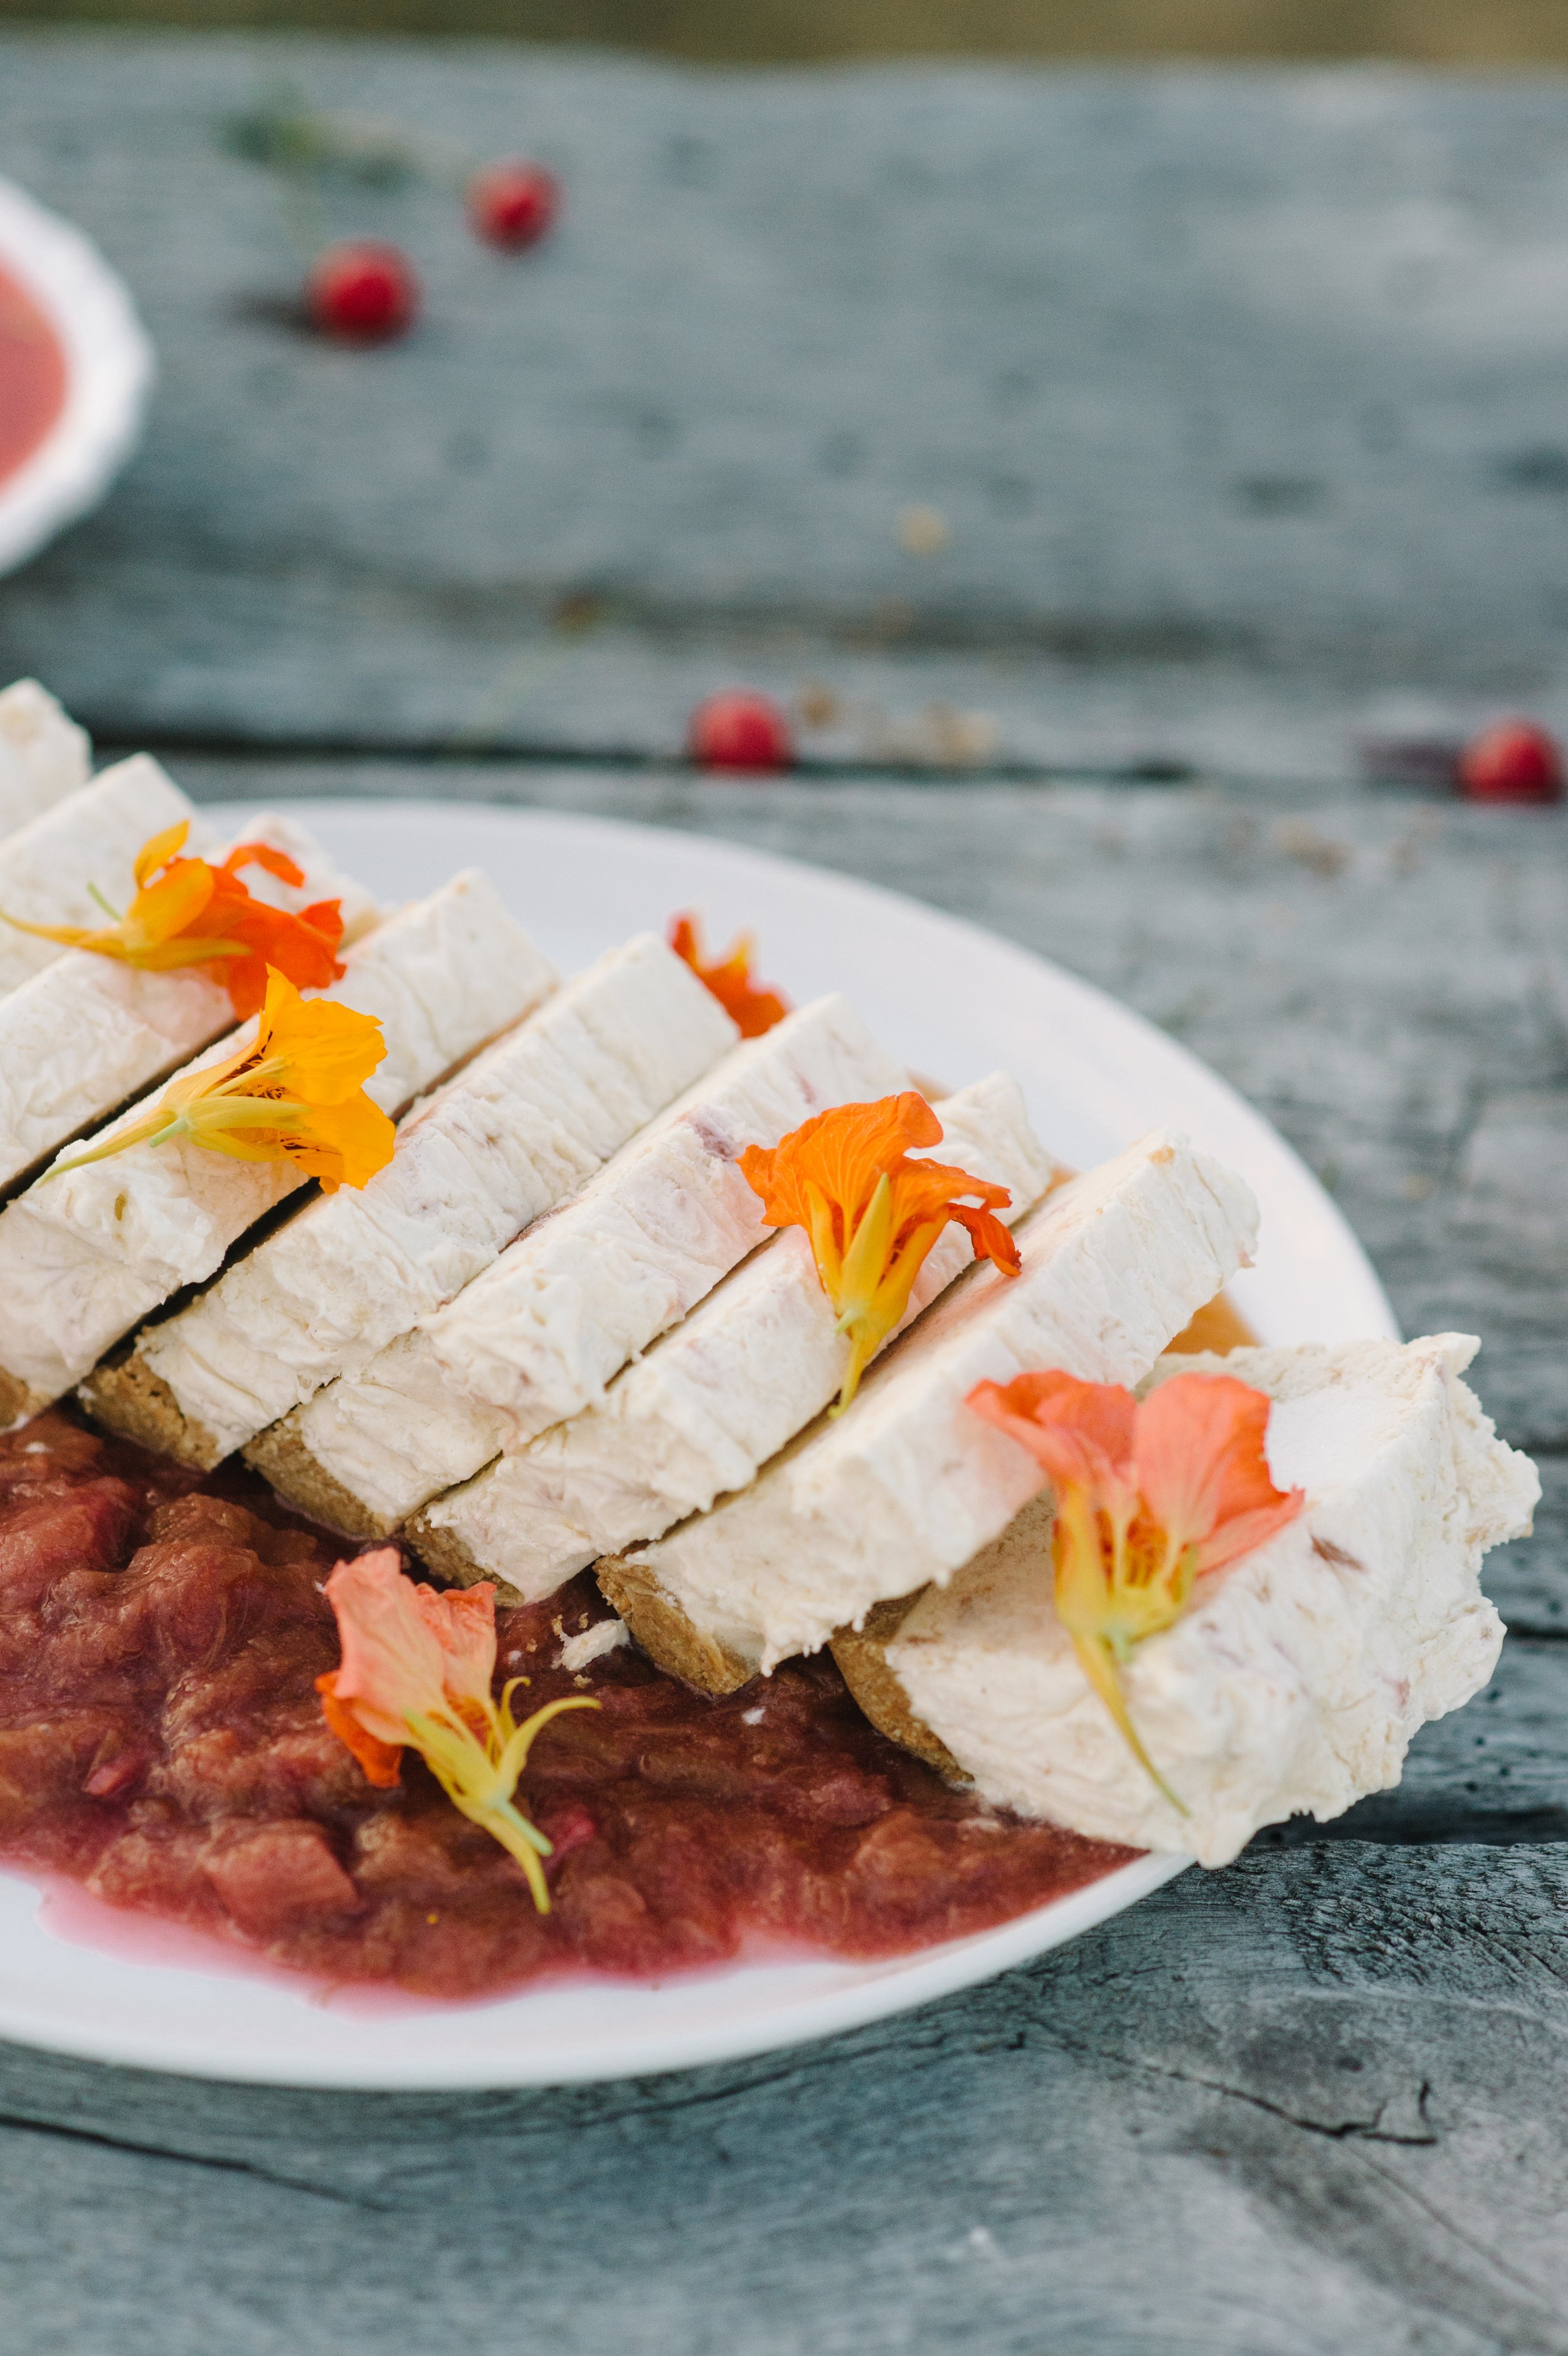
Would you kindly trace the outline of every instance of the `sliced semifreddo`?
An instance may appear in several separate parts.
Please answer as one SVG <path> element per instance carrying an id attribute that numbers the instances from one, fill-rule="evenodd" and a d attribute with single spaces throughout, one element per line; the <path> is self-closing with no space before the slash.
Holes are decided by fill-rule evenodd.
<path id="1" fill-rule="evenodd" d="M 1060 1187 L 1015 1228 L 1023 1268 L 1012 1278 L 987 1265 L 969 1269 L 870 1368 L 858 1398 L 841 1417 L 815 1425 L 746 1488 L 653 1544 L 600 1564 L 600 1581 L 646 1651 L 688 1682 L 728 1691 L 793 1654 L 817 1650 L 842 1624 L 859 1625 L 875 1603 L 949 1576 L 1001 1531 L 1045 1481 L 1029 1451 L 965 1404 L 975 1385 L 1046 1365 L 1091 1380 L 1127 1383 L 1142 1378 L 1171 1338 L 1252 1258 L 1257 1209 L 1245 1183 L 1179 1136 L 1155 1132 L 1113 1161 Z"/>
<path id="2" fill-rule="evenodd" d="M 1385 1341 L 1163 1360 L 1152 1380 L 1202 1371 L 1236 1377 L 1273 1399 L 1265 1447 L 1275 1483 L 1307 1492 L 1302 1515 L 1261 1546 L 1202 1580 L 1180 1619 L 1134 1645 L 1119 1676 L 1133 1728 L 1184 1815 L 1139 1764 L 1087 1677 L 1054 1606 L 1049 1494 L 942 1588 L 916 1597 L 881 1651 L 911 1709 L 989 1801 L 1086 1835 L 1224 1865 L 1260 1827 L 1302 1812 L 1327 1821 L 1366 1794 L 1395 1786 L 1415 1730 L 1461 1705 L 1491 1677 L 1505 1631 L 1478 1581 L 1485 1550 L 1527 1532 L 1541 1488 L 1532 1465 L 1500 1441 L 1462 1376 L 1478 1344 L 1449 1333 L 1402 1345 Z"/>
<path id="3" fill-rule="evenodd" d="M 232 1266 L 188 1308 L 147 1330 L 128 1360 L 101 1369 L 90 1387 L 98 1419 L 187 1462 L 208 1468 L 341 1374 L 354 1372 L 421 1315 L 449 1301 L 523 1229 L 581 1185 L 622 1145 L 735 1044 L 737 1027 L 690 968 L 655 935 L 645 934 L 603 958 L 407 1117 L 391 1162 L 362 1189 L 321 1195 Z"/>
<path id="4" fill-rule="evenodd" d="M 253 1223 L 306 1183 L 291 1161 L 240 1162 L 180 1139 L 157 1146 L 144 1142 L 55 1176 L 48 1172 L 0 1215 L 0 1409 L 12 1419 L 36 1410 L 87 1375 L 103 1353 L 183 1285 L 204 1282 Z M 397 1111 L 525 1012 L 553 986 L 552 971 L 481 876 L 473 872 L 388 919 L 346 954 L 344 977 L 318 996 L 336 1000 L 380 1021 L 387 1052 L 366 1091 L 386 1112 Z M 196 1071 L 230 1054 L 254 1033 L 248 1024 L 187 1067 Z M 140 1118 L 141 1101 L 94 1137 L 101 1144 Z"/>
<path id="5" fill-rule="evenodd" d="M 575 1197 L 528 1230 L 453 1300 L 380 1353 L 359 1375 L 334 1384 L 250 1445 L 245 1454 L 290 1501 L 354 1534 L 388 1535 L 431 1497 L 466 1479 L 505 1447 L 517 1447 L 599 1398 L 616 1372 L 682 1316 L 765 1237 L 761 1204 L 736 1164 L 748 1144 L 772 1145 L 811 1115 L 840 1103 L 878 1098 L 906 1085 L 902 1068 L 878 1045 L 848 1002 L 835 994 L 799 1011 L 732 1053 L 630 1143 Z"/>
<path id="6" fill-rule="evenodd" d="M 843 1381 L 851 1349 L 820 1283 L 805 1233 L 792 1227 L 746 1261 L 612 1385 L 602 1400 L 485 1469 L 471 1482 L 428 1505 L 408 1526 L 407 1539 L 432 1569 L 452 1581 L 495 1579 L 526 1601 L 540 1599 L 598 1558 L 655 1537 L 745 1483 L 835 1397 Z M 1050 1188 L 1057 1168 L 1032 1131 L 1017 1082 L 999 1073 L 935 1105 L 944 1130 L 939 1158 L 1008 1189 L 1012 1205 L 1000 1215 L 1013 1224 Z M 968 1233 L 955 1222 L 945 1228 L 922 1266 L 903 1323 L 912 1321 L 974 1258 Z"/>
<path id="7" fill-rule="evenodd" d="M 87 734 L 36 680 L 22 678 L 0 691 L 0 835 L 8 834 L 87 784 L 91 774 L 91 744 Z"/>
<path id="8" fill-rule="evenodd" d="M 229 991 L 208 973 L 193 969 L 152 971 L 100 955 L 69 949 L 0 1000 L 0 1189 L 11 1190 L 43 1162 L 234 1027 Z M 304 884 L 293 888 L 258 869 L 248 870 L 246 880 L 255 897 L 292 910 L 331 897 L 341 901 L 346 944 L 368 931 L 380 913 L 368 893 L 341 874 L 306 830 L 287 816 L 265 811 L 249 821 L 234 841 L 261 841 L 290 857 L 304 873 Z"/>
<path id="9" fill-rule="evenodd" d="M 155 759 L 141 754 L 120 762 L 0 841 L 0 912 L 25 924 L 96 928 L 105 924 L 104 904 L 123 911 L 136 890 L 133 869 L 136 857 L 148 839 L 183 821 L 190 824 L 189 849 L 205 856 L 213 845 L 210 829 Z M 0 991 L 11 991 L 68 952 L 59 945 L 0 922 Z"/>

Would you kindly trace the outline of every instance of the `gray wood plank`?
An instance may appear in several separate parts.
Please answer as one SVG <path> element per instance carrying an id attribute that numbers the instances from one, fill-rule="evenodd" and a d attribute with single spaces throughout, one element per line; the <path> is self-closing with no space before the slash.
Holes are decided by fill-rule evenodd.
<path id="1" fill-rule="evenodd" d="M 981 1990 L 827 2045 L 718 2070 L 566 2093 L 393 2099 L 202 2086 L 0 2050 L 0 2253 L 7 2355 L 308 2356 L 467 2346 L 645 2356 L 897 2356 L 966 2344 L 993 2356 L 1477 2356 L 1567 2349 L 1564 1925 L 1568 1850 L 1377 1850 L 1348 1845 L 1247 1859 L 1220 1877 L 1192 1873 L 1106 1930 Z"/>
<path id="2" fill-rule="evenodd" d="M 1568 83 L 1469 84 L 1376 68 L 1329 74 L 886 68 L 824 75 L 702 73 L 571 53 L 246 38 L 68 37 L 5 29 L 0 108 L 5 167 L 97 233 L 136 286 L 165 359 L 151 440 L 106 510 L 0 593 L 0 667 L 37 669 L 104 730 L 229 740 L 671 752 L 695 695 L 740 673 L 792 694 L 811 679 L 834 691 L 807 748 L 837 758 L 1173 761 L 1343 776 L 1357 725 L 1430 723 L 1524 699 L 1568 724 L 1562 537 L 1568 457 L 1559 392 L 1568 348 Z M 522 267 L 477 248 L 448 196 L 425 187 L 335 198 L 330 223 L 405 239 L 429 281 L 427 327 L 397 351 L 349 355 L 292 332 L 276 314 L 298 277 L 270 185 L 217 143 L 223 117 L 283 73 L 321 103 L 392 117 L 476 155 L 534 147 L 563 169 L 571 195 L 559 239 Z M 936 509 L 950 538 L 924 557 L 900 545 L 900 516 Z"/>

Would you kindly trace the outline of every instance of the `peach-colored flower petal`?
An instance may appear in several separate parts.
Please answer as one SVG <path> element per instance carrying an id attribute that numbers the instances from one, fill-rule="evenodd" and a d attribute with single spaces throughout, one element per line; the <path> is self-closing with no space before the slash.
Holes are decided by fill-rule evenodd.
<path id="1" fill-rule="evenodd" d="M 409 1720 L 438 1710 L 443 1698 L 445 1657 L 441 1642 L 421 1607 L 413 1582 L 404 1576 L 398 1549 L 388 1547 L 337 1564 L 326 1582 L 325 1593 L 337 1621 L 342 1656 L 332 1694 L 338 1707 L 349 1708 L 360 1725 L 385 1743 L 407 1742 Z"/>
<path id="2" fill-rule="evenodd" d="M 1196 1546 L 1198 1575 L 1218 1569 L 1262 1543 L 1297 1515 L 1304 1502 L 1302 1492 L 1281 1493 L 1268 1470 L 1264 1441 L 1271 1404 L 1266 1396 L 1232 1377 L 1189 1374 L 1177 1376 L 1156 1389 L 1138 1410 L 1135 1448 L 1137 1482 L 1151 1518 L 1180 1543 Z"/>
<path id="3" fill-rule="evenodd" d="M 322 1697 L 322 1712 L 331 1732 L 350 1751 L 370 1784 L 381 1788 L 392 1788 L 400 1781 L 401 1744 L 385 1741 L 367 1730 L 351 1707 L 338 1699 L 336 1692 L 338 1672 L 328 1672 L 315 1679 L 315 1688 Z"/>
<path id="4" fill-rule="evenodd" d="M 1136 1405 L 1129 1391 L 1119 1386 L 1086 1383 L 1056 1369 L 1021 1375 L 1005 1386 L 984 1381 L 969 1394 L 967 1404 L 1029 1450 L 1056 1485 L 1075 1484 L 1108 1505 L 1130 1511 L 1134 1492 L 1133 1448 Z"/>
<path id="5" fill-rule="evenodd" d="M 414 1587 L 415 1602 L 442 1651 L 443 1688 L 448 1697 L 458 1704 L 477 1704 L 482 1709 L 489 1703 L 496 1657 L 494 1582 L 480 1582 L 470 1588 L 436 1590 L 422 1583 Z"/>

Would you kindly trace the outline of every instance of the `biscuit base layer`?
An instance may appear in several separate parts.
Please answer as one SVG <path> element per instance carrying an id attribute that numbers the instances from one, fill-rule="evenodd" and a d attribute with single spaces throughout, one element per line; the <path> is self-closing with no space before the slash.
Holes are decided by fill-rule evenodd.
<path id="1" fill-rule="evenodd" d="M 475 1558 L 458 1531 L 432 1524 L 423 1509 L 406 1524 L 401 1533 L 402 1540 L 433 1576 L 448 1586 L 468 1587 L 485 1580 L 494 1583 L 498 1604 L 520 1604 L 528 1599 L 500 1573 Z"/>
<path id="2" fill-rule="evenodd" d="M 0 1366 L 0 1430 L 12 1428 L 39 1412 L 51 1402 L 47 1395 L 35 1389 L 24 1380 Z"/>
<path id="3" fill-rule="evenodd" d="M 222 1461 L 224 1451 L 215 1438 L 197 1419 L 185 1416 L 171 1389 L 135 1350 L 103 1361 L 79 1387 L 77 1396 L 96 1422 L 113 1433 L 198 1471 L 211 1471 Z"/>
<path id="4" fill-rule="evenodd" d="M 874 1604 L 860 1630 L 843 1627 L 830 1639 L 829 1648 L 852 1697 L 872 1726 L 888 1739 L 913 1753 L 955 1784 L 966 1785 L 972 1781 L 940 1739 L 915 1715 L 904 1687 L 887 1662 L 886 1649 L 924 1590 L 912 1595 Z"/>
<path id="5" fill-rule="evenodd" d="M 757 1665 L 699 1628 L 641 1564 L 626 1557 L 604 1557 L 593 1567 L 599 1588 L 630 1629 L 633 1638 L 654 1665 L 696 1690 L 719 1697 L 739 1690 L 757 1676 Z"/>
<path id="6" fill-rule="evenodd" d="M 247 1444 L 240 1452 L 245 1462 L 264 1477 L 283 1502 L 312 1518 L 355 1537 L 388 1538 L 395 1535 L 397 1522 L 377 1515 L 320 1465 L 296 1429 L 293 1415 L 270 1427 Z"/>

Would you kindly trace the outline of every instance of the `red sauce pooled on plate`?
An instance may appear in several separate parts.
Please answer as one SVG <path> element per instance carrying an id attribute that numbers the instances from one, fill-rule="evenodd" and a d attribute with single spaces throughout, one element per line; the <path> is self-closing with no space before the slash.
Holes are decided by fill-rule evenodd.
<path id="1" fill-rule="evenodd" d="M 44 313 L 18 282 L 0 267 L 0 483 L 16 471 L 44 440 L 64 408 L 67 385 L 65 351 Z"/>
<path id="2" fill-rule="evenodd" d="M 339 1660 L 336 1626 L 320 1588 L 341 1547 L 285 1511 L 246 1472 L 201 1478 L 51 1413 L 0 1440 L 0 1859 L 79 1881 L 99 1899 L 220 1935 L 322 1981 L 389 1984 L 421 1996 L 472 1999 L 572 1969 L 657 1976 L 782 1944 L 858 1959 L 886 1955 L 990 1927 L 1113 1869 L 1129 1853 L 989 1812 L 877 1734 L 861 1717 L 829 1659 L 794 1664 L 723 1701 L 694 1696 L 622 1646 L 576 1678 L 554 1665 L 561 1639 L 606 1612 L 587 1578 L 539 1606 L 498 1613 L 499 1676 L 528 1675 L 518 1714 L 562 1693 L 591 1692 L 601 1709 L 569 1713 L 541 1733 L 517 1796 L 553 1841 L 550 1915 L 537 1914 L 518 1868 L 489 1837 L 459 1815 L 411 1751 L 398 1790 L 375 1791 L 324 1723 L 313 1681 Z"/>

